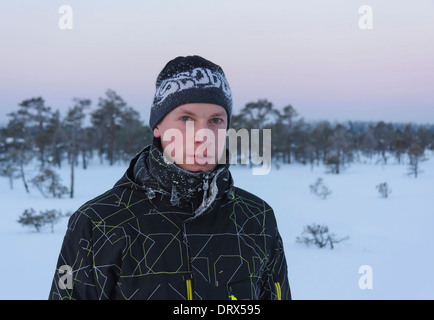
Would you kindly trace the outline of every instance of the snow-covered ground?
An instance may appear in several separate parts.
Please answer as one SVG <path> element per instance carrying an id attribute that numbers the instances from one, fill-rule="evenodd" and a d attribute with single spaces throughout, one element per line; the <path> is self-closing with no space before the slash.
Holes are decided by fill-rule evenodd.
<path id="1" fill-rule="evenodd" d="M 274 208 L 285 247 L 293 299 L 434 299 L 434 153 L 430 160 L 421 164 L 422 173 L 417 179 L 407 175 L 407 167 L 390 161 L 385 167 L 372 161 L 352 165 L 339 175 L 326 174 L 323 166 L 313 167 L 296 164 L 272 169 L 269 175 L 255 177 L 247 167 L 235 167 L 231 170 L 236 185 L 260 196 Z M 111 187 L 124 172 L 126 165 L 110 167 L 94 163 L 86 171 L 76 168 L 76 198 L 46 199 L 34 188 L 30 194 L 26 194 L 19 179 L 15 181 L 14 190 L 10 190 L 8 179 L 0 179 L 2 206 L 0 229 L 0 284 L 0 299 L 47 299 L 67 222 L 66 218 L 56 225 L 53 233 L 47 228 L 38 233 L 17 223 L 18 216 L 27 208 L 33 208 L 37 211 L 56 208 L 64 211 L 75 211 L 80 205 Z M 312 223 L 323 224 L 339 237 L 349 236 L 348 240 L 337 244 L 334 249 L 310 247 L 294 242 L 305 226 Z M 323 182 L 333 193 L 326 199 L 321 199 L 310 192 L 309 188 L 318 178 L 323 178 Z M 381 198 L 375 186 L 385 181 L 393 189 L 388 199 Z M 362 289 L 358 281 L 370 277 L 372 288 Z M 69 185 L 69 168 L 65 166 L 61 173 L 65 185 Z M 372 273 L 366 273 L 366 269 L 359 271 L 360 266 L 369 266 Z"/>

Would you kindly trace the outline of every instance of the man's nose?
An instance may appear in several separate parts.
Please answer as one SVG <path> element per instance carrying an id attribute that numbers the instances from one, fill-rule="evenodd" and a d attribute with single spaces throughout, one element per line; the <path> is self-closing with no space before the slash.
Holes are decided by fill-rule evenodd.
<path id="1" fill-rule="evenodd" d="M 214 140 L 214 134 L 210 127 L 208 122 L 198 122 L 195 126 L 195 142 L 198 143 L 212 143 Z"/>

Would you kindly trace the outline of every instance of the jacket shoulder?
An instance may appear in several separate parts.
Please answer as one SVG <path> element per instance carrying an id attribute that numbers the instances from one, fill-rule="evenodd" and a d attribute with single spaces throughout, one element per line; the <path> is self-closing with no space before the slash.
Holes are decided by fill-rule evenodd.
<path id="1" fill-rule="evenodd" d="M 268 211 L 272 211 L 272 209 L 270 205 L 264 200 L 258 196 L 251 193 L 243 189 L 238 187 L 234 187 L 234 194 L 235 198 L 239 198 L 239 199 L 244 201 L 247 205 L 256 206 L 260 206 L 264 208 Z"/>
<path id="2" fill-rule="evenodd" d="M 70 220 L 71 222 L 79 220 L 102 221 L 106 223 L 120 223 L 135 218 L 135 209 L 138 205 L 143 209 L 144 204 L 146 207 L 147 198 L 143 196 L 143 194 L 134 189 L 118 187 L 115 187 L 93 198 L 82 205 L 75 211 Z"/>
<path id="3" fill-rule="evenodd" d="M 264 200 L 258 196 L 251 193 L 241 188 L 234 187 L 234 201 L 236 205 L 240 206 L 244 206 L 244 209 L 242 210 L 243 214 L 252 217 L 256 217 L 263 216 L 263 222 L 267 229 L 272 230 L 277 230 L 277 223 L 275 215 L 272 207 Z"/>

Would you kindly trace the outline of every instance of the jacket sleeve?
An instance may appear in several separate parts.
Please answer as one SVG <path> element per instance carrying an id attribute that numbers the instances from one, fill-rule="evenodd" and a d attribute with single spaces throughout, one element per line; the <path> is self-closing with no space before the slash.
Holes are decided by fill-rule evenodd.
<path id="1" fill-rule="evenodd" d="M 270 244 L 270 256 L 263 277 L 263 285 L 261 299 L 266 300 L 291 300 L 291 296 L 286 259 L 282 239 L 279 233 L 273 211 L 272 210 L 268 212 L 266 227 L 267 229 L 267 233 L 271 235 Z"/>
<path id="2" fill-rule="evenodd" d="M 97 283 L 95 280 L 95 275 L 93 265 L 93 255 L 91 219 L 82 212 L 78 211 L 71 216 L 68 224 L 68 228 L 64 238 L 49 296 L 50 301 L 51 300 L 99 299 L 97 289 Z"/>

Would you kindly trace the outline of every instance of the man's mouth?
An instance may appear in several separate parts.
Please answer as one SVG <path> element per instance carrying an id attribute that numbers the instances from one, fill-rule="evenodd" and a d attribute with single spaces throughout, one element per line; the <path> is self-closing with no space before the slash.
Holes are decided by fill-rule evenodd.
<path id="1" fill-rule="evenodd" d="M 207 164 L 210 160 L 211 162 L 212 157 L 211 157 L 206 154 L 195 154 L 197 155 L 192 155 L 188 157 L 196 164 Z"/>
<path id="2" fill-rule="evenodd" d="M 207 153 L 202 153 L 204 154 L 197 154 L 189 155 L 189 157 L 194 158 L 209 158 Z"/>

